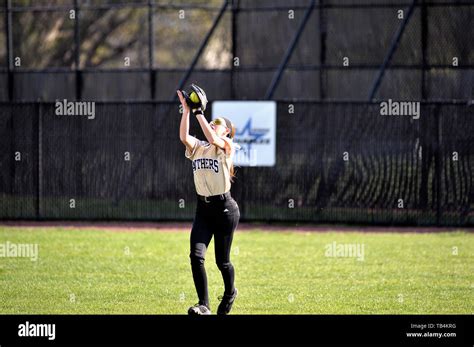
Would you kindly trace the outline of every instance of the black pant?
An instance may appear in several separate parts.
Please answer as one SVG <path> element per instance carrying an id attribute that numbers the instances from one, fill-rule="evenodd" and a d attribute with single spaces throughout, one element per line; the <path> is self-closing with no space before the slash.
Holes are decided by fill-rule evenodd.
<path id="1" fill-rule="evenodd" d="M 235 200 L 228 194 L 227 199 L 207 202 L 198 199 L 197 207 L 190 238 L 190 255 L 193 277 L 200 304 L 205 305 L 209 307 L 209 299 L 208 292 L 207 277 L 204 265 L 206 251 L 214 234 L 214 242 L 216 263 L 222 275 L 225 287 L 225 294 L 232 294 L 234 290 L 234 269 L 230 259 L 230 253 L 234 230 L 237 228 L 240 216 L 239 208 Z"/>

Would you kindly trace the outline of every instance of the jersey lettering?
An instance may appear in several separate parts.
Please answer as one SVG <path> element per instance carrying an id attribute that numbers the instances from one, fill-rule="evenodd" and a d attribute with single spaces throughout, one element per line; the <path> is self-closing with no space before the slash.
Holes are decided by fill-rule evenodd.
<path id="1" fill-rule="evenodd" d="M 209 158 L 199 158 L 192 161 L 193 173 L 197 170 L 212 170 L 216 173 L 219 173 L 219 164 L 218 160 Z"/>

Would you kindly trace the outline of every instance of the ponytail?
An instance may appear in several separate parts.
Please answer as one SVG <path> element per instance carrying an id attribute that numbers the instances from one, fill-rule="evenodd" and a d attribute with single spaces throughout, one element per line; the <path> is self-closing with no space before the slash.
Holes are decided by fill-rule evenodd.
<path id="1" fill-rule="evenodd" d="M 232 163 L 230 167 L 230 179 L 231 183 L 234 183 L 234 178 L 236 177 L 235 173 L 234 164 Z"/>
<path id="2" fill-rule="evenodd" d="M 229 134 L 228 132 L 227 137 L 228 138 L 232 141 L 233 144 L 233 139 L 235 135 L 236 129 L 235 125 L 227 118 L 223 117 L 219 117 L 222 118 L 225 122 L 226 126 L 229 130 Z M 234 164 L 232 163 L 230 167 L 230 179 L 231 183 L 233 183 L 236 176 L 235 173 Z M 234 152 L 235 154 L 235 150 L 234 148 Z"/>

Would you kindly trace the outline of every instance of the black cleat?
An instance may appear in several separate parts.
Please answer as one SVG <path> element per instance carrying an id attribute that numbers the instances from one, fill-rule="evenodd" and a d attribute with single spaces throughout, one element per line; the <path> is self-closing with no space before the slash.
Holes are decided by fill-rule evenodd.
<path id="1" fill-rule="evenodd" d="M 233 294 L 229 295 L 225 294 L 221 297 L 218 299 L 222 301 L 221 302 L 218 307 L 217 314 L 220 315 L 226 315 L 230 312 L 235 299 L 238 293 L 237 288 L 235 288 Z"/>
<path id="2" fill-rule="evenodd" d="M 196 304 L 188 309 L 188 315 L 210 315 L 211 313 L 210 309 L 207 306 L 199 304 Z"/>

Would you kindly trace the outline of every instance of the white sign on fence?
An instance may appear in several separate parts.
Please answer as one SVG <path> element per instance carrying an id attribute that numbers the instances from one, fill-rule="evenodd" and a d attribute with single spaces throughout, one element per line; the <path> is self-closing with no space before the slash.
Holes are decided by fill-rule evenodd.
<path id="1" fill-rule="evenodd" d="M 274 166 L 276 162 L 276 113 L 277 109 L 275 101 L 215 101 L 212 105 L 212 119 L 220 117 L 225 117 L 229 119 L 234 123 L 236 130 L 234 141 L 239 144 L 241 148 L 236 153 L 234 160 L 234 164 L 238 166 Z"/>

